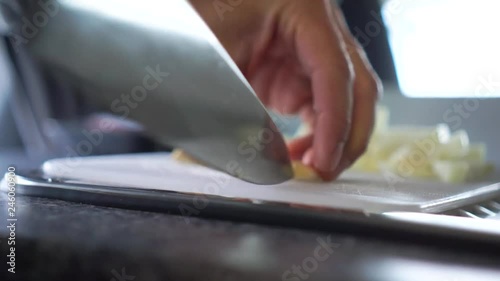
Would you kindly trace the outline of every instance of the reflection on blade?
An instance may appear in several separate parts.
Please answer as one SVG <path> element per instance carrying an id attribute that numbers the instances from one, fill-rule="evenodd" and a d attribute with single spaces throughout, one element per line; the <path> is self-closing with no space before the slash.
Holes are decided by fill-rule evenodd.
<path id="1" fill-rule="evenodd" d="M 193 156 L 202 162 L 208 165 L 242 179 L 253 183 L 262 184 L 276 184 L 291 179 L 293 175 L 286 147 L 280 133 L 274 125 L 270 118 L 266 118 L 264 123 L 252 122 L 246 121 L 239 123 L 237 117 L 229 120 L 224 124 L 228 126 L 217 134 L 198 135 L 198 138 L 183 142 L 179 145 Z M 215 128 L 214 125 L 209 128 Z"/>

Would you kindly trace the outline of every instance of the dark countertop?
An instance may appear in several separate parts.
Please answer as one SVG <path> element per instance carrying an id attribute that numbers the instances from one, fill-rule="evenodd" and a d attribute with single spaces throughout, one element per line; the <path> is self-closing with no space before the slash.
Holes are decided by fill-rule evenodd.
<path id="1" fill-rule="evenodd" d="M 427 280 L 451 281 L 466 280 L 500 280 L 500 254 L 495 256 L 457 251 L 451 248 L 404 244 L 343 234 L 326 233 L 195 218 L 186 219 L 180 216 L 93 206 L 42 198 L 24 197 L 17 195 L 16 200 L 17 205 L 16 240 L 16 274 L 7 273 L 3 266 L 0 276 L 7 274 L 8 280 L 202 280 L 369 280 Z M 0 227 L 1 262 L 5 267 L 7 248 L 5 237 L 8 233 L 6 227 Z M 6 224 L 7 197 L 2 193 L 0 201 L 0 217 L 2 224 Z M 329 249 L 321 248 L 330 240 L 332 245 Z"/>

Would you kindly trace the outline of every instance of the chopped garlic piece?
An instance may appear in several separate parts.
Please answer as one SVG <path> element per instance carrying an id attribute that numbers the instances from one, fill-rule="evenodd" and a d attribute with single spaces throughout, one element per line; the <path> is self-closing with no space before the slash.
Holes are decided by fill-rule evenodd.
<path id="1" fill-rule="evenodd" d="M 303 164 L 302 162 L 298 161 L 292 161 L 292 166 L 294 174 L 294 178 L 295 180 L 306 181 L 317 181 L 321 180 L 319 176 L 314 169 L 310 167 Z"/>
<path id="2" fill-rule="evenodd" d="M 198 164 L 200 163 L 182 150 L 180 149 L 176 149 L 172 152 L 171 157 L 181 163 L 183 163 L 190 164 L 190 163 L 194 164 Z"/>

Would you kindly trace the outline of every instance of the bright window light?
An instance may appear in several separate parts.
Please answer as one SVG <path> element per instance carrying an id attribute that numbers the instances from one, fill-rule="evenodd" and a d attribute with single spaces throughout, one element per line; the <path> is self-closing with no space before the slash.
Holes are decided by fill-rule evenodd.
<path id="1" fill-rule="evenodd" d="M 500 0 L 387 0 L 383 7 L 383 16 L 389 32 L 389 38 L 401 90 L 406 95 L 413 97 L 500 97 L 500 19 L 498 15 L 500 8 Z"/>

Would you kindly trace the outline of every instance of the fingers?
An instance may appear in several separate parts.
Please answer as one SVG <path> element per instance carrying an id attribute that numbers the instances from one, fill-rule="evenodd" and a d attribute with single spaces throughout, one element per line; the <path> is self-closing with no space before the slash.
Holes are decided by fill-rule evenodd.
<path id="1" fill-rule="evenodd" d="M 373 70 L 368 60 L 364 51 L 350 33 L 341 13 L 335 9 L 335 19 L 341 28 L 356 75 L 353 91 L 354 93 L 354 102 L 352 120 L 352 127 L 341 159 L 339 165 L 331 177 L 334 178 L 356 161 L 365 151 L 372 133 L 375 117 L 375 109 L 376 103 L 382 91 L 381 83 L 379 78 Z"/>
<path id="2" fill-rule="evenodd" d="M 290 146 L 292 159 L 301 159 L 306 164 L 312 164 L 325 180 L 332 180 L 359 158 L 365 152 L 374 125 L 375 113 L 375 105 L 381 92 L 381 83 L 371 66 L 363 50 L 350 33 L 341 13 L 336 8 L 330 15 L 330 23 L 334 28 L 317 28 L 315 32 L 310 32 L 303 34 L 297 31 L 296 36 L 296 49 L 299 59 L 306 71 L 310 75 L 313 101 L 312 108 L 306 105 L 301 108 L 301 115 L 314 126 L 314 134 L 298 140 Z M 314 18 L 317 26 L 319 18 Z"/>
<path id="3" fill-rule="evenodd" d="M 250 82 L 257 95 L 261 101 L 264 105 L 269 106 L 270 102 L 270 90 L 273 83 L 274 75 L 275 75 L 275 71 L 279 64 L 279 61 L 271 60 L 259 67 L 259 71 L 254 74 L 251 78 Z"/>
<path id="4" fill-rule="evenodd" d="M 374 124 L 375 116 L 375 108 L 380 92 L 380 83 L 375 75 L 364 64 L 361 58 L 363 50 L 359 50 L 352 55 L 355 67 L 359 69 L 356 73 L 360 73 L 354 83 L 354 106 L 352 122 L 352 126 L 341 162 L 337 173 L 341 172 L 355 162 L 365 151 L 370 139 Z"/>
<path id="5" fill-rule="evenodd" d="M 353 71 L 351 62 L 345 51 L 341 36 L 331 22 L 324 10 L 310 15 L 312 17 L 298 26 L 295 35 L 295 45 L 299 60 L 311 79 L 314 111 L 315 113 L 313 146 L 311 160 L 314 167 L 328 179 L 328 175 L 333 175 L 341 159 L 351 127 L 352 108 L 353 100 L 352 93 Z"/>
<path id="6" fill-rule="evenodd" d="M 313 135 L 306 135 L 308 136 L 301 137 L 293 140 L 288 144 L 288 148 L 291 160 L 302 160 L 302 157 L 303 159 L 305 153 L 310 149 L 313 143 Z"/>
<path id="7" fill-rule="evenodd" d="M 372 83 L 369 79 L 356 79 L 354 87 L 354 107 L 352 121 L 352 127 L 344 151 L 342 158 L 335 172 L 331 176 L 332 179 L 337 177 L 341 173 L 355 162 L 365 151 L 369 142 L 374 125 L 375 115 L 375 105 L 377 100 L 378 94 L 376 83 Z"/>
<path id="8" fill-rule="evenodd" d="M 282 114 L 289 114 L 296 113 L 301 106 L 308 101 L 311 97 L 310 83 L 307 77 L 293 69 L 293 64 L 289 63 L 283 63 L 275 75 L 272 86 L 271 85 L 269 96 L 270 94 L 269 106 Z"/>

